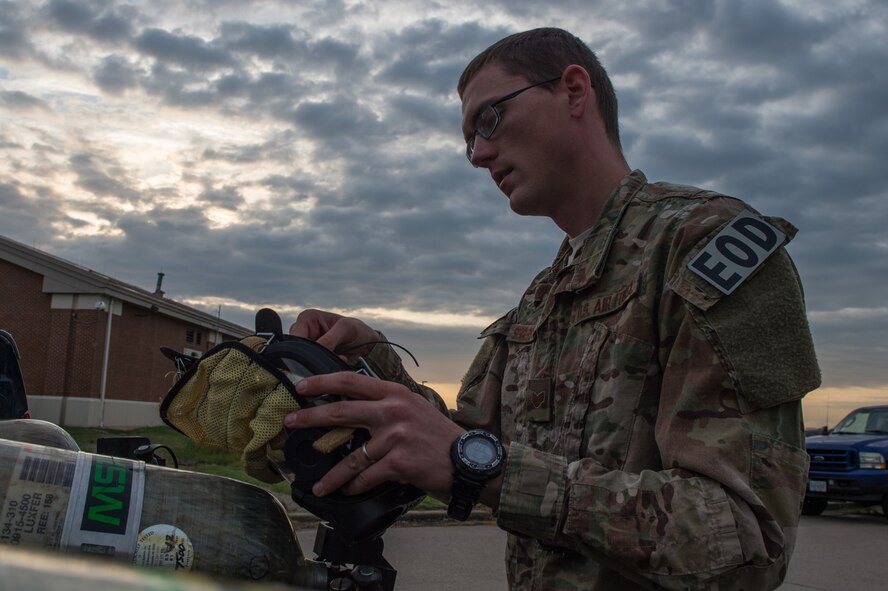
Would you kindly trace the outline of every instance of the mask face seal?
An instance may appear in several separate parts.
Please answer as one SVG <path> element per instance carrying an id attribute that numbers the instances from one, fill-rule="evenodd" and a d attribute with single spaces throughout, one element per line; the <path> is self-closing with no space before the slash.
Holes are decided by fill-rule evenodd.
<path id="1" fill-rule="evenodd" d="M 332 395 L 306 399 L 296 393 L 294 384 L 300 379 L 314 375 L 347 371 L 374 375 L 363 360 L 353 368 L 331 351 L 307 339 L 283 334 L 279 317 L 273 310 L 263 309 L 256 316 L 256 336 L 218 345 L 196 360 L 166 348 L 163 353 L 174 361 L 181 376 L 161 404 L 161 417 L 166 423 L 199 443 L 220 446 L 242 454 L 245 470 L 259 479 L 270 482 L 279 481 L 282 477 L 290 482 L 292 499 L 301 506 L 330 525 L 333 535 L 348 546 L 373 542 L 390 526 L 423 498 L 424 493 L 413 486 L 390 482 L 358 495 L 345 495 L 339 491 L 320 498 L 311 493 L 312 486 L 337 463 L 370 439 L 365 429 L 335 429 L 325 428 L 285 430 L 282 417 L 294 410 L 335 402 L 342 398 Z M 328 449 L 331 440 L 336 446 Z"/>

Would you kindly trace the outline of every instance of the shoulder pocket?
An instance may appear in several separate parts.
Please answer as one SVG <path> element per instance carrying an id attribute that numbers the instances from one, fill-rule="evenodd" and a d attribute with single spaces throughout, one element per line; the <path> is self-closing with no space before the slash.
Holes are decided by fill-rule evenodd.
<path id="1" fill-rule="evenodd" d="M 720 294 L 716 297 L 703 286 L 690 284 L 692 292 L 679 292 L 692 307 L 691 314 L 718 354 L 738 392 L 741 412 L 747 413 L 799 399 L 820 385 L 820 374 L 809 329 L 800 282 L 787 253 L 781 249 L 773 254 L 753 277 L 730 295 Z"/>

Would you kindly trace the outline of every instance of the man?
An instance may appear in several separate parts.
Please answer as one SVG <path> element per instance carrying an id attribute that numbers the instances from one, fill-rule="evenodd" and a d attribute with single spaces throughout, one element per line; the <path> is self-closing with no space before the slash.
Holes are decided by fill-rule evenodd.
<path id="1" fill-rule="evenodd" d="M 471 61 L 459 81 L 467 155 L 473 166 L 487 169 L 516 214 L 549 216 L 567 235 L 553 263 L 536 277 L 516 307 L 485 330 L 482 347 L 464 379 L 455 410 L 445 414 L 425 400 L 437 400 L 408 376 L 388 345 L 368 346 L 382 337 L 360 321 L 317 311 L 305 311 L 290 330 L 335 350 L 364 355 L 385 380 L 342 374 L 311 377 L 296 388 L 306 396 L 336 391 L 350 400 L 290 414 L 286 426 L 350 425 L 368 428 L 373 438 L 327 474 L 314 491 L 358 493 L 387 480 L 409 482 L 450 503 L 452 513 L 464 512 L 482 484 L 479 501 L 495 510 L 498 525 L 509 532 L 507 567 L 511 589 L 774 589 L 784 578 L 794 542 L 806 478 L 800 399 L 820 382 L 797 273 L 782 245 L 796 233 L 788 222 L 760 216 L 739 200 L 691 187 L 648 182 L 640 171 L 630 171 L 620 147 L 615 96 L 610 81 L 593 53 L 579 39 L 560 29 L 540 29 L 506 37 Z M 456 444 L 467 429 L 482 429 L 469 440 L 494 467 L 476 474 Z"/>

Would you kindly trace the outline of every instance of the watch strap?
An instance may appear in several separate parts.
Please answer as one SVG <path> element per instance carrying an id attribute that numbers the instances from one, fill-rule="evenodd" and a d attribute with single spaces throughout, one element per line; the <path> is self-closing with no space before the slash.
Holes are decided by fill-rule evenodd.
<path id="1" fill-rule="evenodd" d="M 447 513 L 448 517 L 457 520 L 464 521 L 468 518 L 486 483 L 471 480 L 458 471 L 455 471 L 451 498 L 448 506 Z"/>
<path id="2" fill-rule="evenodd" d="M 496 436 L 489 432 L 478 429 L 467 431 L 454 440 L 451 446 L 451 459 L 454 467 L 451 499 L 448 508 L 448 517 L 463 521 L 468 518 L 474 505 L 478 502 L 482 491 L 489 480 L 496 477 L 502 470 L 504 455 L 502 446 Z M 463 457 L 464 445 L 468 446 L 472 439 L 482 440 L 495 447 L 494 458 L 481 459 L 479 464 L 477 458 Z"/>

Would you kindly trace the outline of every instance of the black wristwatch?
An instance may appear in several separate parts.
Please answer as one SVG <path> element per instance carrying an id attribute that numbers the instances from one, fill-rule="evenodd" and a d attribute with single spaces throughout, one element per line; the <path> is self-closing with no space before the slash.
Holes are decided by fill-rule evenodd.
<path id="1" fill-rule="evenodd" d="M 497 476 L 501 471 L 505 461 L 503 446 L 495 435 L 483 430 L 471 430 L 464 433 L 454 441 L 451 447 L 451 458 L 454 466 L 453 485 L 447 513 L 450 518 L 462 521 L 467 519 L 487 482 Z"/>

